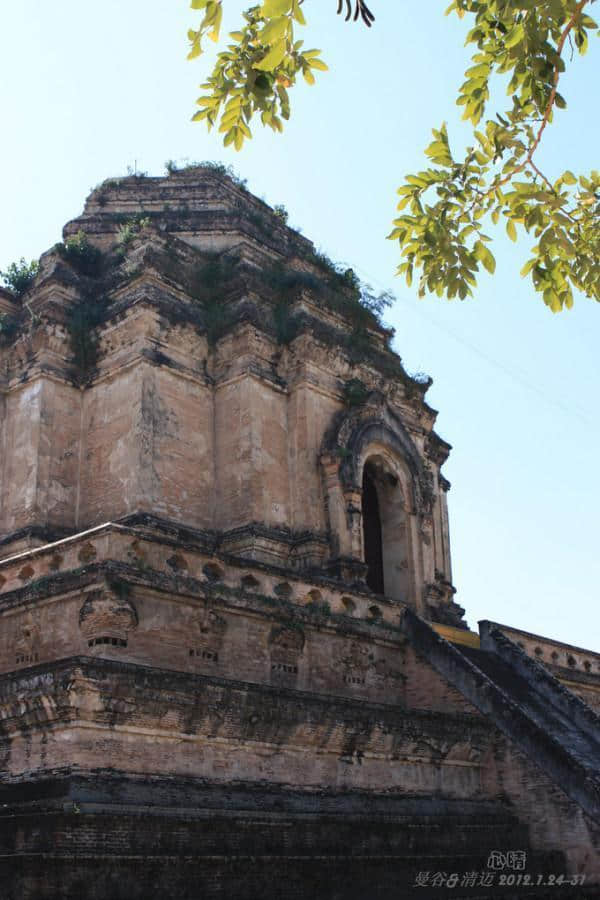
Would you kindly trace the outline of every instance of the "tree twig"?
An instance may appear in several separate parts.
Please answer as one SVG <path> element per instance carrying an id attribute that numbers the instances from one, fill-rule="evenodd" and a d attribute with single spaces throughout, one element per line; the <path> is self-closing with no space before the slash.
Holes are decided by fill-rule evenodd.
<path id="1" fill-rule="evenodd" d="M 544 131 L 549 120 L 556 97 L 560 74 L 558 61 L 561 57 L 565 42 L 584 7 L 591 0 L 580 0 L 562 33 L 556 48 L 558 59 L 554 66 L 553 81 L 553 86 L 548 99 L 538 132 L 533 143 L 529 149 L 525 158 L 516 168 L 502 178 L 479 197 L 480 202 L 508 182 L 528 165 L 532 167 L 554 191 L 550 182 L 533 164 L 532 159 L 540 143 Z"/>

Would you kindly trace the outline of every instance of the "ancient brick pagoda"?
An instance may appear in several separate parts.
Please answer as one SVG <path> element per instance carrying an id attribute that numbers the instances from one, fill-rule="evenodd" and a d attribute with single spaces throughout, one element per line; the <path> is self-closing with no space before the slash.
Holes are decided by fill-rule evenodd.
<path id="1" fill-rule="evenodd" d="M 552 898 L 600 895 L 600 655 L 488 621 L 470 632 L 453 597 L 443 462 L 451 448 L 433 430 L 436 414 L 424 400 L 428 384 L 407 375 L 376 317 L 362 306 L 353 273 L 339 274 L 272 210 L 219 170 L 199 166 L 161 178 L 127 177 L 104 183 L 89 196 L 83 214 L 64 228 L 65 243 L 42 255 L 39 275 L 21 298 L 0 289 L 0 772 L 2 900 L 257 898 L 547 897 L 549 878 L 562 876 Z M 490 869 L 490 851 L 499 851 L 503 869 Z"/>

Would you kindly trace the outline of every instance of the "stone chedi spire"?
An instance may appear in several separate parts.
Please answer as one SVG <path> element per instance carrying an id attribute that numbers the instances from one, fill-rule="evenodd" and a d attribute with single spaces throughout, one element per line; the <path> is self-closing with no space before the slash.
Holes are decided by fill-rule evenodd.
<path id="1" fill-rule="evenodd" d="M 361 288 L 352 272 L 340 273 L 306 240 L 239 184 L 212 169 L 195 168 L 164 178 L 130 177 L 104 183 L 89 196 L 83 214 L 64 228 L 65 243 L 42 256 L 40 273 L 22 301 L 6 297 L 4 308 L 20 328 L 1 348 L 3 393 L 0 535 L 4 556 L 110 522 L 159 528 L 188 527 L 211 551 L 355 587 L 366 597 L 375 590 L 391 621 L 397 621 L 398 604 L 407 604 L 429 618 L 459 624 L 459 609 L 452 600 L 445 480 L 439 471 L 450 447 L 432 431 L 436 413 L 423 400 L 428 383 L 410 378 L 389 345 L 391 335 L 361 300 Z M 374 498 L 373 516 L 362 516 L 364 489 Z"/>
<path id="2" fill-rule="evenodd" d="M 376 314 L 378 305 L 350 270 L 342 273 L 268 207 L 216 167 L 196 167 L 161 178 L 130 177 L 102 183 L 64 231 L 64 242 L 41 257 L 39 273 L 21 296 L 0 289 L 0 868 L 3 897 L 33 900 L 163 900 L 167 897 L 253 900 L 440 898 L 446 888 L 465 887 L 461 896 L 501 897 L 548 896 L 513 878 L 504 894 L 488 859 L 526 862 L 529 876 L 593 878 L 598 857 L 600 721 L 588 703 L 600 705 L 600 656 L 486 621 L 480 637 L 467 629 L 452 594 L 444 463 L 450 448 L 433 430 L 436 414 L 423 399 L 430 382 L 408 376 Z"/>

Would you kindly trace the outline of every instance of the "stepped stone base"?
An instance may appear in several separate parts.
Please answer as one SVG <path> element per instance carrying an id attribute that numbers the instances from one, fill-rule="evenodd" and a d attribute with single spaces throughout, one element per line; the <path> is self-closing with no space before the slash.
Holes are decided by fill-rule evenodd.
<path id="1" fill-rule="evenodd" d="M 81 900 L 150 900 L 210 898 L 245 900 L 274 900 L 282 897 L 333 900 L 464 897 L 542 897 L 536 881 L 566 870 L 562 852 L 531 852 L 527 829 L 500 803 L 415 796 L 373 795 L 366 792 L 303 792 L 249 785 L 215 787 L 194 779 L 125 778 L 107 773 L 62 776 L 1 788 L 0 842 L 4 900 Z M 500 873 L 489 869 L 490 851 L 526 851 L 530 884 L 517 889 L 501 882 Z M 423 872 L 446 874 L 457 887 L 416 886 Z M 553 897 L 583 897 L 563 887 L 553 889 Z"/>

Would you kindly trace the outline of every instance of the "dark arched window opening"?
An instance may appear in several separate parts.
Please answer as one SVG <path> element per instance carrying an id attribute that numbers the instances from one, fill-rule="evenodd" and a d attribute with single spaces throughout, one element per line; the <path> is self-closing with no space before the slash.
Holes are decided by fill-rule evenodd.
<path id="1" fill-rule="evenodd" d="M 366 581 L 369 588 L 379 594 L 384 594 L 384 580 L 382 530 L 378 497 L 376 484 L 368 464 L 364 467 L 363 476 L 362 503 L 364 545 L 364 559 L 368 568 Z"/>

